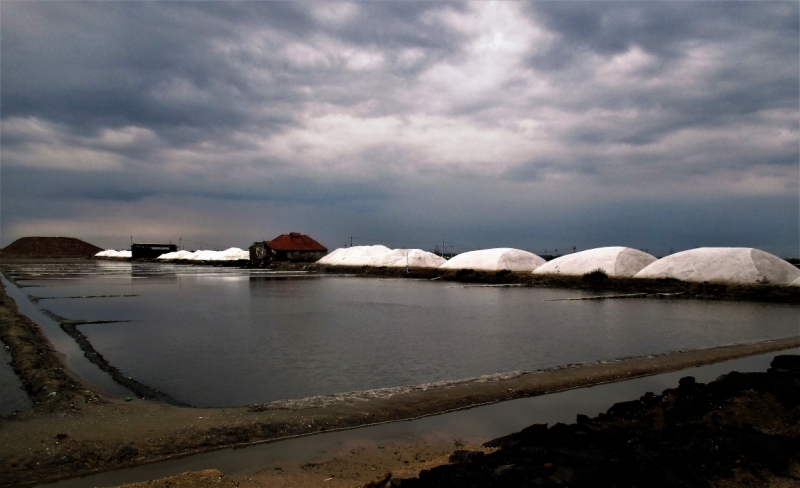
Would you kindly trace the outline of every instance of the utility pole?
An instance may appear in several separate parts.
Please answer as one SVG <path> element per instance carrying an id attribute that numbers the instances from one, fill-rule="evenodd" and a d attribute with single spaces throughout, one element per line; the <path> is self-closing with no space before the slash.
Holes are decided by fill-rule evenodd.
<path id="1" fill-rule="evenodd" d="M 353 247 L 353 238 L 354 237 L 350 236 L 350 247 Z"/>
<path id="2" fill-rule="evenodd" d="M 444 258 L 445 253 L 446 249 L 445 242 L 443 239 L 442 252 L 442 256 L 440 256 Z"/>
<path id="3" fill-rule="evenodd" d="M 577 252 L 576 251 L 576 246 L 573 246 L 573 253 Z"/>
<path id="4" fill-rule="evenodd" d="M 182 237 L 179 237 L 179 250 L 182 250 Z"/>

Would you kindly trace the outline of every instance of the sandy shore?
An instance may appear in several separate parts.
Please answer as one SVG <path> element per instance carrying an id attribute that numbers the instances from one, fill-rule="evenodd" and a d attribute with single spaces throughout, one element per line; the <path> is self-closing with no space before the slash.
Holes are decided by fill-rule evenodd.
<path id="1" fill-rule="evenodd" d="M 67 477 L 151 462 L 224 447 L 249 444 L 423 416 L 490 403 L 644 376 L 800 346 L 800 337 L 754 344 L 747 344 L 598 363 L 574 365 L 559 369 L 537 372 L 521 372 L 404 388 L 393 388 L 319 397 L 298 401 L 234 408 L 187 408 L 136 399 L 130 402 L 104 397 L 89 389 L 67 370 L 36 324 L 16 311 L 16 305 L 3 291 L 0 301 L 0 337 L 10 348 L 14 366 L 35 404 L 33 410 L 0 418 L 0 470 L 7 485 Z M 425 455 L 428 461 L 445 452 L 446 442 L 437 444 Z M 368 481 L 374 473 L 362 474 Z"/>

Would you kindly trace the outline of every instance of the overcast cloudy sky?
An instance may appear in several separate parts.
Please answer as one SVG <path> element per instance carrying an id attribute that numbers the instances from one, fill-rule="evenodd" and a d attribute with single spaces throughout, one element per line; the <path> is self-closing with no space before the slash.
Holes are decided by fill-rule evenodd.
<path id="1" fill-rule="evenodd" d="M 109 248 L 127 247 L 130 241 L 174 241 L 182 237 L 189 248 L 242 246 L 292 230 L 308 233 L 332 249 L 349 242 L 429 249 L 443 239 L 457 251 L 490 247 L 515 247 L 537 252 L 622 244 L 660 254 L 700 246 L 749 246 L 796 258 L 800 227 L 798 2 L 509 2 L 65 2 L 4 0 L 0 6 L 0 89 L 2 169 L 2 246 L 25 235 L 69 235 Z"/>

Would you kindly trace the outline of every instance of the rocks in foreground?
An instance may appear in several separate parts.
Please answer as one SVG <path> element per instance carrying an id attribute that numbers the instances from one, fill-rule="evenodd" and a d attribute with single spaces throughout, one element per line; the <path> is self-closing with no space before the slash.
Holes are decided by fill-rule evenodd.
<path id="1" fill-rule="evenodd" d="M 562 486 L 591 487 L 764 486 L 776 481 L 781 486 L 797 486 L 800 481 L 800 356 L 776 356 L 766 373 L 730 373 L 708 384 L 696 383 L 693 377 L 684 377 L 676 389 L 665 390 L 662 395 L 646 394 L 638 400 L 617 404 L 594 419 L 579 415 L 575 424 L 533 425 L 517 433 L 488 442 L 485 446 L 499 448 L 491 453 L 457 451 L 451 456 L 449 464 L 421 472 L 417 479 L 392 479 L 385 485 L 404 488 L 421 487 Z"/>

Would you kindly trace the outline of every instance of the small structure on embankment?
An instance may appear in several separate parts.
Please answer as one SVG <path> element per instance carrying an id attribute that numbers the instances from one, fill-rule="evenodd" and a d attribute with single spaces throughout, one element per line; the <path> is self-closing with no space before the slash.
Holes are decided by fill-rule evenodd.
<path id="1" fill-rule="evenodd" d="M 71 237 L 22 237 L 0 250 L 0 255 L 4 257 L 25 258 L 90 258 L 103 249 L 79 239 Z"/>
<path id="2" fill-rule="evenodd" d="M 545 260 L 537 255 L 526 251 L 510 248 L 496 248 L 466 252 L 455 256 L 441 266 L 440 269 L 449 269 L 453 270 L 464 269 L 470 269 L 478 271 L 497 271 L 504 270 L 530 272 L 545 264 Z"/>
<path id="3" fill-rule="evenodd" d="M 533 274 L 547 275 L 583 276 L 596 271 L 600 271 L 609 277 L 631 277 L 648 265 L 654 262 L 658 259 L 647 253 L 627 247 L 613 246 L 592 249 L 562 256 L 546 263 L 535 270 Z"/>
<path id="4" fill-rule="evenodd" d="M 283 234 L 270 241 L 255 242 L 249 247 L 250 261 L 256 263 L 262 263 L 274 261 L 295 262 L 316 262 L 327 254 L 328 249 L 309 236 L 296 232 L 291 232 L 288 234 Z"/>
<path id="5" fill-rule="evenodd" d="M 177 245 L 173 244 L 143 243 L 131 244 L 131 257 L 134 259 L 154 259 L 164 254 L 172 252 L 177 252 Z"/>
<path id="6" fill-rule="evenodd" d="M 741 284 L 759 284 L 790 285 L 800 279 L 800 270 L 786 261 L 776 256 L 754 248 L 718 248 L 706 247 L 684 251 L 662 258 L 639 271 L 633 278 L 664 279 L 668 278 L 691 282 L 709 282 Z"/>

